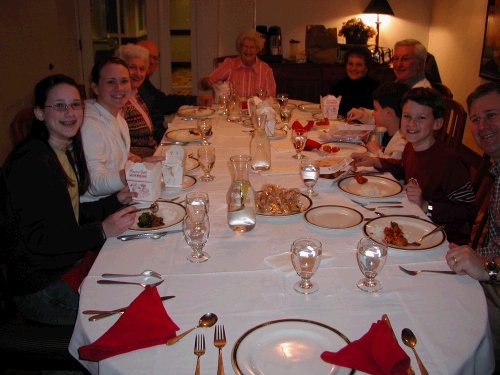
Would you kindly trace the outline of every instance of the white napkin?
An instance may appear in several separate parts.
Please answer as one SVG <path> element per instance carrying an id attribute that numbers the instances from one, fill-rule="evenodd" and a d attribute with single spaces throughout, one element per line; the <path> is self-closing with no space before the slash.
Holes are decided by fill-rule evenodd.
<path id="1" fill-rule="evenodd" d="M 297 274 L 293 266 L 290 254 L 290 252 L 286 252 L 281 254 L 270 256 L 264 258 L 264 262 L 268 267 L 276 269 L 278 271 L 286 277 L 290 277 Z M 320 268 L 325 266 L 332 262 L 335 258 L 333 254 L 323 251 Z"/>

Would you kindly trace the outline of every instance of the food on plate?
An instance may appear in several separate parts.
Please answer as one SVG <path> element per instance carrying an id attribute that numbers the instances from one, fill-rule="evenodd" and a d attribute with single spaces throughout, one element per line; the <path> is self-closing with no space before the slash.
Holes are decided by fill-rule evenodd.
<path id="1" fill-rule="evenodd" d="M 316 122 L 316 125 L 329 125 L 329 120 L 326 116 L 325 118 L 321 120 Z"/>
<path id="2" fill-rule="evenodd" d="M 137 226 L 141 228 L 151 228 L 158 227 L 164 225 L 164 223 L 163 218 L 154 214 L 150 212 L 145 212 L 140 215 L 138 219 Z"/>
<path id="3" fill-rule="evenodd" d="M 319 159 L 318 160 L 318 166 L 321 167 L 331 167 L 343 161 L 345 159 L 341 157 L 324 157 Z"/>
<path id="4" fill-rule="evenodd" d="M 391 226 L 389 227 L 384 228 L 384 240 L 389 244 L 390 244 L 401 247 L 406 246 L 408 245 L 408 241 L 404 236 L 403 230 L 399 227 L 398 223 L 394 222 L 391 221 Z"/>
<path id="5" fill-rule="evenodd" d="M 259 213 L 267 214 L 284 215 L 299 212 L 304 208 L 300 200 L 301 194 L 299 188 L 294 188 L 290 189 L 282 188 L 278 185 L 266 184 L 262 186 L 262 190 L 256 193 L 256 208 Z"/>
<path id="6" fill-rule="evenodd" d="M 357 172 L 354 177 L 354 178 L 359 184 L 363 184 L 367 182 L 369 180 L 363 176 L 361 172 Z"/>
<path id="7" fill-rule="evenodd" d="M 340 148 L 335 146 L 325 145 L 322 146 L 322 151 L 326 153 L 336 153 L 340 151 Z"/>

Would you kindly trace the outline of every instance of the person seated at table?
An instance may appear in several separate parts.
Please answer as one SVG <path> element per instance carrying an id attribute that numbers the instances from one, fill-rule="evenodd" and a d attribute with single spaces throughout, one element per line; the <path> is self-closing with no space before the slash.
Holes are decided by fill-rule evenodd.
<path id="1" fill-rule="evenodd" d="M 368 48 L 360 45 L 349 48 L 345 53 L 344 60 L 346 68 L 347 76 L 341 80 L 331 88 L 331 94 L 337 97 L 341 94 L 341 100 L 338 113 L 346 118 L 347 112 L 353 108 L 363 107 L 373 109 L 372 92 L 381 84 L 367 74 L 372 65 L 372 55 Z"/>
<path id="2" fill-rule="evenodd" d="M 215 82 L 224 81 L 228 81 L 235 84 L 239 96 L 255 96 L 257 92 L 260 88 L 264 88 L 267 92 L 268 96 L 276 97 L 276 85 L 272 69 L 268 64 L 260 60 L 257 56 L 264 46 L 265 41 L 259 32 L 252 29 L 248 29 L 241 32 L 236 39 L 236 46 L 239 56 L 232 58 L 226 58 L 222 64 L 210 74 L 199 81 L 198 88 L 201 90 L 211 90 Z"/>
<path id="3" fill-rule="evenodd" d="M 79 285 L 88 272 L 97 252 L 108 237 L 119 235 L 135 222 L 135 207 L 120 208 L 131 201 L 132 195 L 127 188 L 108 197 L 92 203 L 79 203 L 79 195 L 86 191 L 90 181 L 83 149 L 80 131 L 84 115 L 84 109 L 77 83 L 65 75 L 53 75 L 42 80 L 35 87 L 34 119 L 29 136 L 11 152 L 2 170 L 1 187 L 6 213 L 6 251 L 9 285 L 20 313 L 32 320 L 51 325 L 70 325 L 76 322 L 79 298 L 77 291 Z"/>
<path id="4" fill-rule="evenodd" d="M 393 57 L 392 60 L 394 73 L 396 77 L 396 82 L 400 82 L 405 84 L 410 88 L 415 88 L 419 87 L 432 88 L 431 84 L 425 77 L 425 63 L 427 56 L 427 50 L 418 40 L 412 39 L 408 39 L 400 41 L 395 44 Z M 352 108 L 347 114 L 350 121 L 356 120 L 365 124 L 374 124 L 374 119 L 371 109 L 359 108 Z"/>
<path id="5" fill-rule="evenodd" d="M 468 110 L 471 123 L 471 132 L 477 146 L 495 160 L 489 171 L 495 176 L 487 212 L 488 216 L 487 235 L 484 247 L 475 250 L 468 246 L 458 246 L 450 241 L 450 248 L 446 255 L 446 260 L 450 268 L 458 274 L 462 275 L 466 274 L 475 279 L 481 281 L 487 300 L 490 325 L 492 332 L 496 365 L 495 370 L 500 372 L 500 276 L 496 276 L 500 269 L 500 153 L 500 82 L 494 82 L 481 85 L 467 97 Z"/>
<path id="6" fill-rule="evenodd" d="M 372 156 L 387 158 L 401 159 L 403 151 L 407 142 L 400 129 L 401 115 L 401 109 L 400 102 L 404 95 L 408 90 L 407 85 L 400 83 L 387 83 L 376 88 L 372 95 L 374 108 L 373 115 L 375 119 L 375 126 L 382 127 L 387 129 L 380 144 L 376 138 L 365 144 Z"/>
<path id="7" fill-rule="evenodd" d="M 194 105 L 210 107 L 213 103 L 213 97 L 210 95 L 203 95 L 199 96 L 191 95 L 166 94 L 154 86 L 149 79 L 155 71 L 160 58 L 158 48 L 156 44 L 149 40 L 142 40 L 136 43 L 149 51 L 149 65 L 146 72 L 146 77 L 142 85 L 139 86 L 138 92 L 146 104 L 153 123 L 153 137 L 157 143 L 160 143 L 167 128 L 164 123 L 164 115 L 170 114 L 176 112 L 182 105 Z"/>
<path id="8" fill-rule="evenodd" d="M 87 164 L 90 176 L 90 184 L 86 193 L 80 198 L 82 202 L 94 201 L 114 193 L 122 189 L 127 185 L 125 175 L 125 163 L 130 159 L 137 162 L 144 161 L 155 161 L 163 159 L 155 156 L 142 159 L 130 152 L 130 138 L 128 125 L 120 113 L 127 102 L 131 91 L 130 75 L 127 64 L 122 60 L 116 57 L 108 57 L 95 64 L 91 73 L 91 87 L 96 98 L 85 101 L 85 113 L 81 131 Z"/>
<path id="9" fill-rule="evenodd" d="M 401 104 L 402 108 L 401 131 L 408 142 L 405 147 L 401 159 L 388 159 L 372 157 L 367 154 L 353 153 L 352 157 L 356 159 L 355 166 L 373 166 L 378 169 L 391 173 L 396 179 L 405 181 L 404 189 L 410 202 L 417 204 L 436 224 L 445 224 L 445 230 L 449 241 L 459 244 L 467 244 L 470 240 L 470 224 L 474 221 L 478 212 L 472 188 L 469 167 L 462 157 L 434 136 L 434 132 L 442 127 L 445 110 L 445 104 L 442 95 L 434 89 L 422 88 L 415 88 L 409 90 L 403 97 Z"/>
<path id="10" fill-rule="evenodd" d="M 150 59 L 149 52 L 146 48 L 133 44 L 127 44 L 119 47 L 115 53 L 115 56 L 123 60 L 127 64 L 130 74 L 131 92 L 128 100 L 122 110 L 122 115 L 128 125 L 130 137 L 130 152 L 142 158 L 154 155 L 157 145 L 157 143 L 153 137 L 153 124 L 147 107 L 144 101 L 138 92 L 138 88 L 143 84 Z"/>

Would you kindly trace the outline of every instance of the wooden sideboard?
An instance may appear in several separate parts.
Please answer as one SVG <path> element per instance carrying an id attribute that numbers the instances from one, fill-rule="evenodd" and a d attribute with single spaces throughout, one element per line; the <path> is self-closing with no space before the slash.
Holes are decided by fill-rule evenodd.
<path id="1" fill-rule="evenodd" d="M 347 75 L 344 64 L 320 64 L 306 63 L 302 64 L 290 63 L 273 63 L 269 63 L 273 71 L 277 87 L 277 93 L 283 92 L 288 93 L 289 97 L 294 99 L 318 103 L 320 97 L 329 94 L 331 86 L 335 84 Z M 394 82 L 395 78 L 392 67 L 386 65 L 373 65 L 368 74 L 381 83 Z"/>

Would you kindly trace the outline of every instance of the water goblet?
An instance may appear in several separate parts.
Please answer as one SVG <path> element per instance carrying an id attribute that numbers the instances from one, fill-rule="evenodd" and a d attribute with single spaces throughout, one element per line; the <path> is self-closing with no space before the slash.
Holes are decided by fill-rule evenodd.
<path id="1" fill-rule="evenodd" d="M 218 98 L 219 106 L 222 111 L 222 115 L 227 115 L 228 113 L 227 106 L 230 99 L 230 94 L 220 94 Z"/>
<path id="2" fill-rule="evenodd" d="M 317 181 L 319 177 L 319 166 L 317 161 L 310 159 L 306 158 L 301 160 L 300 165 L 300 175 L 303 182 L 307 189 L 303 193 L 310 197 L 317 196 L 318 192 L 314 191 L 313 188 Z"/>
<path id="3" fill-rule="evenodd" d="M 201 263 L 207 261 L 211 256 L 207 253 L 202 251 L 208 239 L 210 231 L 210 224 L 208 215 L 205 215 L 202 222 L 196 223 L 192 221 L 189 215 L 186 215 L 183 220 L 183 228 L 184 238 L 187 244 L 192 248 L 193 252 L 187 256 L 187 260 L 194 263 Z"/>
<path id="4" fill-rule="evenodd" d="M 257 91 L 256 95 L 257 95 L 258 98 L 264 101 L 267 97 L 267 92 L 266 88 L 260 87 Z"/>
<path id="5" fill-rule="evenodd" d="M 296 159 L 301 159 L 306 157 L 301 153 L 303 150 L 305 146 L 307 139 L 307 130 L 303 129 L 292 129 L 291 140 L 293 144 L 296 151 L 296 155 L 291 156 Z"/>
<path id="6" fill-rule="evenodd" d="M 288 105 L 288 94 L 284 93 L 280 93 L 279 95 L 278 93 L 276 98 L 278 102 L 280 109 L 286 109 Z"/>
<path id="7" fill-rule="evenodd" d="M 290 129 L 289 124 L 292 114 L 292 110 L 286 107 L 284 108 L 280 108 L 280 114 L 281 122 L 283 123 L 282 130 L 284 130 L 286 131 Z"/>
<path id="8" fill-rule="evenodd" d="M 302 238 L 295 240 L 291 246 L 291 256 L 293 265 L 297 273 L 301 278 L 301 280 L 296 282 L 293 287 L 294 290 L 303 294 L 310 294 L 315 292 L 319 289 L 318 285 L 310 280 L 319 267 L 322 257 L 322 245 L 319 240 L 312 238 Z"/>
<path id="9" fill-rule="evenodd" d="M 357 249 L 357 260 L 360 270 L 365 276 L 365 278 L 360 279 L 357 284 L 358 288 L 367 292 L 375 292 L 382 289 L 382 285 L 379 281 L 375 279 L 378 274 L 382 269 L 386 261 L 388 251 L 386 241 L 377 242 L 368 237 L 364 237 L 358 242 Z"/>
<path id="10" fill-rule="evenodd" d="M 211 119 L 206 118 L 204 119 L 198 119 L 197 122 L 197 126 L 201 136 L 202 140 L 201 145 L 206 146 L 211 144 L 211 143 L 207 141 L 207 137 L 210 135 L 212 127 L 212 123 Z"/>
<path id="11" fill-rule="evenodd" d="M 185 200 L 186 207 L 186 211 L 192 221 L 198 224 L 202 222 L 204 218 L 208 213 L 209 198 L 207 193 L 203 192 L 194 191 L 187 194 Z"/>
<path id="12" fill-rule="evenodd" d="M 198 159 L 204 171 L 204 175 L 199 178 L 200 181 L 212 181 L 215 177 L 210 174 L 211 169 L 212 170 L 215 160 L 215 148 L 208 146 L 201 146 L 198 150 Z"/>

